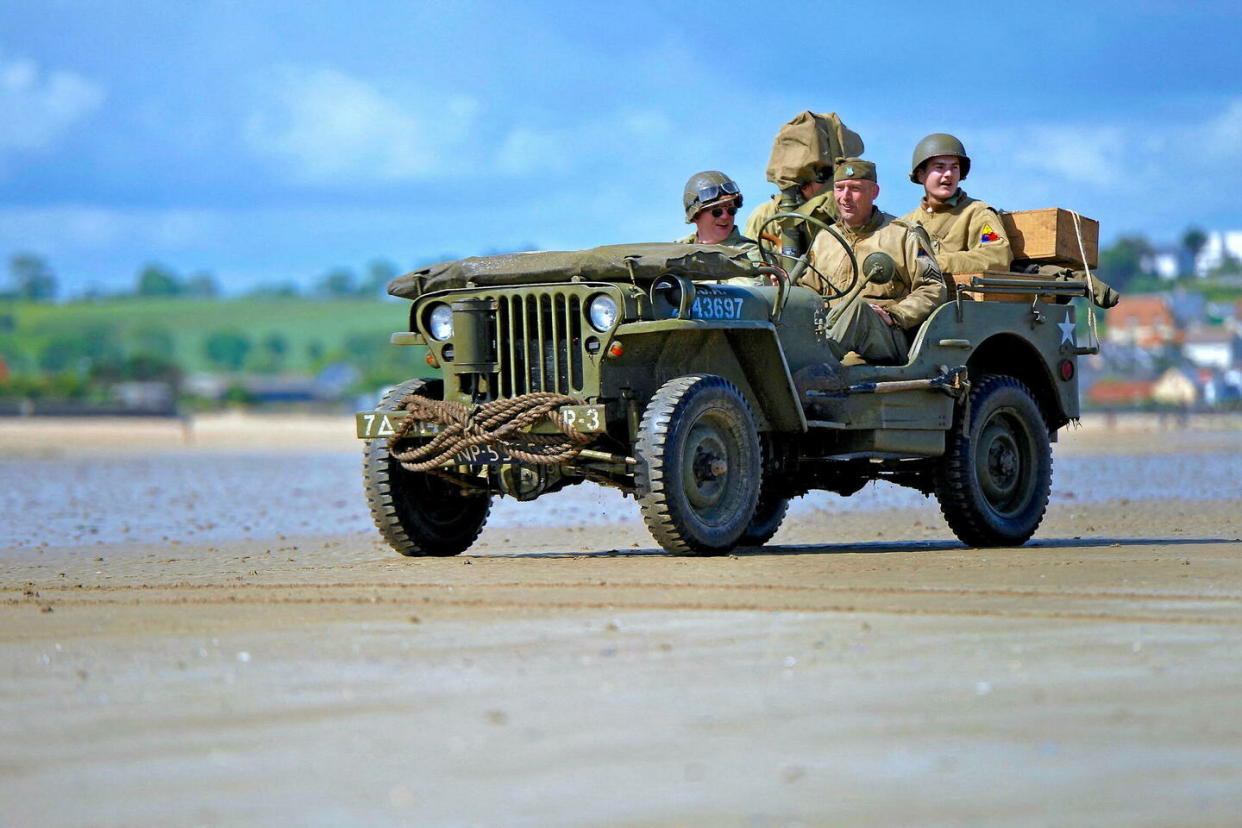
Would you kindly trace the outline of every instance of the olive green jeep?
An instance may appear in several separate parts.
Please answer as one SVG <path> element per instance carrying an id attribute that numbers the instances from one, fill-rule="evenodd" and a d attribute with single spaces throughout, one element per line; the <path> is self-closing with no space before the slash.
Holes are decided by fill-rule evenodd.
<path id="1" fill-rule="evenodd" d="M 393 344 L 408 347 L 427 375 L 392 388 L 375 410 L 356 414 L 357 435 L 365 440 L 364 475 L 368 503 L 381 534 L 401 555 L 458 555 L 476 541 L 496 495 L 526 500 L 588 481 L 633 494 L 656 543 L 673 554 L 708 555 L 766 543 L 783 522 L 790 499 L 820 488 L 848 496 L 874 480 L 886 480 L 935 495 L 954 534 L 969 546 L 1019 545 L 1030 539 L 1045 514 L 1051 483 L 1051 443 L 1059 429 L 1079 416 L 1077 358 L 1093 349 L 1078 346 L 1072 297 L 1086 295 L 1086 284 L 1010 274 L 983 274 L 964 279 L 916 332 L 905 365 L 843 364 L 833 356 L 823 336 L 842 304 L 855 300 L 863 283 L 885 279 L 883 269 L 855 263 L 855 290 L 831 303 L 809 289 L 793 286 L 781 268 L 756 265 L 731 248 L 705 245 L 614 245 L 572 253 L 537 252 L 467 259 L 417 271 L 395 279 L 388 292 L 411 299 L 408 330 L 392 334 Z"/>

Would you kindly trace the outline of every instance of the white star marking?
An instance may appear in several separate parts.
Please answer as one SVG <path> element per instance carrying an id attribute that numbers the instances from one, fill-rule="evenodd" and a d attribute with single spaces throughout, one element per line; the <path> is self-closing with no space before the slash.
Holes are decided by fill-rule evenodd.
<path id="1" fill-rule="evenodd" d="M 1070 320 L 1070 312 L 1067 308 L 1064 322 L 1057 323 L 1057 327 L 1061 330 L 1061 343 L 1069 342 L 1072 345 L 1076 345 L 1075 338 L 1075 323 Z"/>

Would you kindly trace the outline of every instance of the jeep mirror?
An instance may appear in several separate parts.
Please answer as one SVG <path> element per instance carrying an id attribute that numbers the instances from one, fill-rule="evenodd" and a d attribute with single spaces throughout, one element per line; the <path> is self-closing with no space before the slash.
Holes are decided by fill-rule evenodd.
<path id="1" fill-rule="evenodd" d="M 863 261 L 863 272 L 865 280 L 872 284 L 879 285 L 888 284 L 895 276 L 895 262 L 887 253 L 877 251 L 870 254 Z"/>

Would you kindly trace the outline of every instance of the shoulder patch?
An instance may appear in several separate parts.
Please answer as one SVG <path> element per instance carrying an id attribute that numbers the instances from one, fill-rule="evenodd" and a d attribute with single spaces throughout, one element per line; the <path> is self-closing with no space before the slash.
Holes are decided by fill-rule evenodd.
<path id="1" fill-rule="evenodd" d="M 985 224 L 981 231 L 980 242 L 983 244 L 1000 241 L 1000 237 L 994 230 L 990 224 Z"/>

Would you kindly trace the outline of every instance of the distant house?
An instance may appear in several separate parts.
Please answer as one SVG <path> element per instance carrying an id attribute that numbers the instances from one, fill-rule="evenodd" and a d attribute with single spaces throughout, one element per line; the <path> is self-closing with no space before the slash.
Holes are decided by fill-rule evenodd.
<path id="1" fill-rule="evenodd" d="M 1163 405 L 1182 407 L 1188 407 L 1194 404 L 1199 396 L 1199 388 L 1194 378 L 1183 371 L 1175 368 L 1170 368 L 1156 381 L 1151 390 L 1151 397 L 1154 401 Z"/>
<path id="2" fill-rule="evenodd" d="M 1242 231 L 1216 231 L 1207 233 L 1207 241 L 1197 258 L 1195 270 L 1196 274 L 1200 276 L 1207 275 L 1224 263 L 1227 258 L 1242 262 Z"/>
<path id="3" fill-rule="evenodd" d="M 1161 294 L 1135 294 L 1124 295 L 1116 307 L 1110 310 L 1108 315 L 1107 342 L 1136 346 L 1147 349 L 1180 342 L 1181 332 L 1175 323 L 1175 318 L 1165 297 Z"/>
<path id="4" fill-rule="evenodd" d="M 1164 280 L 1174 280 L 1185 274 L 1194 272 L 1194 260 L 1184 247 L 1178 246 L 1167 246 L 1154 249 L 1143 257 L 1141 264 L 1143 270 L 1154 274 Z"/>
<path id="5" fill-rule="evenodd" d="M 1140 406 L 1151 401 L 1155 380 L 1138 380 L 1102 379 L 1091 385 L 1086 394 L 1086 400 L 1090 405 L 1100 407 L 1131 407 Z"/>
<path id="6" fill-rule="evenodd" d="M 1228 369 L 1238 361 L 1240 347 L 1237 333 L 1224 325 L 1195 325 L 1185 332 L 1182 345 L 1183 354 L 1188 361 L 1195 366 L 1203 368 Z"/>
<path id="7" fill-rule="evenodd" d="M 1179 286 L 1163 296 L 1177 327 L 1184 328 L 1199 322 L 1203 319 L 1207 311 L 1207 303 L 1203 294 L 1199 292 L 1188 291 Z"/>
<path id="8" fill-rule="evenodd" d="M 112 394 L 116 402 L 127 412 L 168 415 L 176 413 L 176 397 L 174 389 L 170 383 L 159 381 L 124 381 L 112 386 Z"/>

